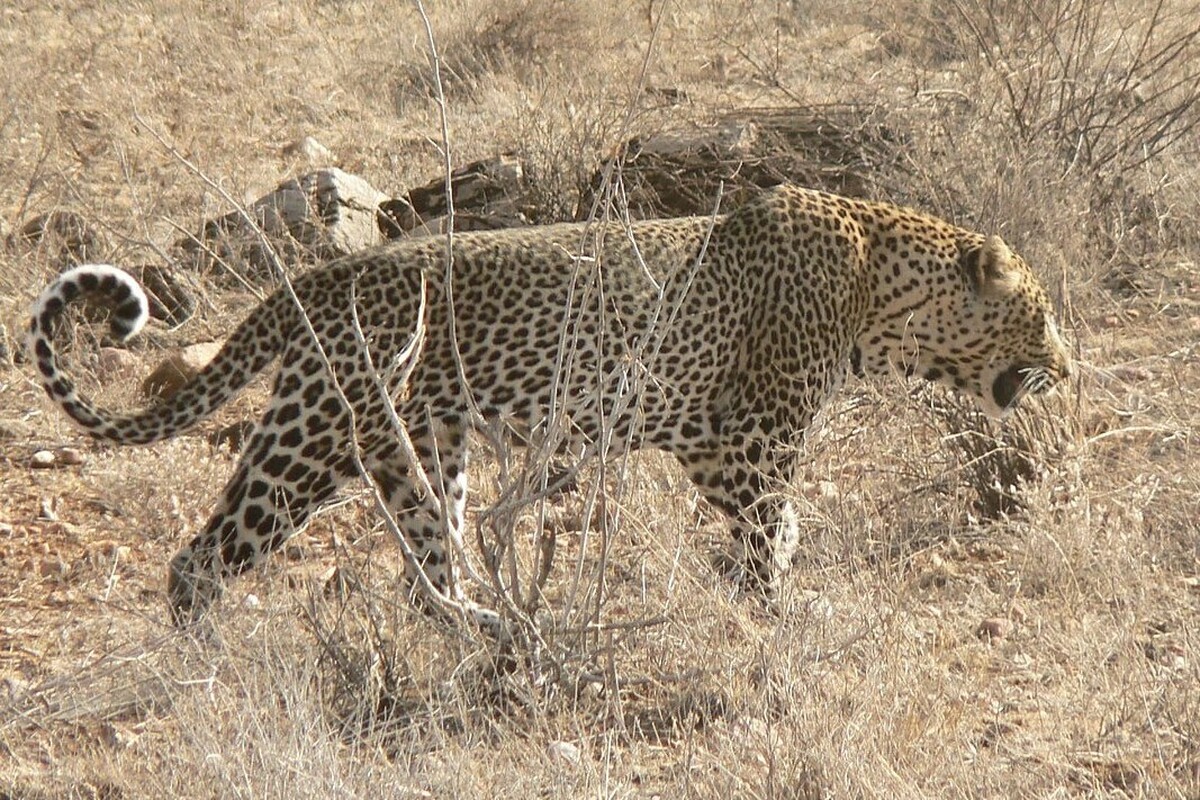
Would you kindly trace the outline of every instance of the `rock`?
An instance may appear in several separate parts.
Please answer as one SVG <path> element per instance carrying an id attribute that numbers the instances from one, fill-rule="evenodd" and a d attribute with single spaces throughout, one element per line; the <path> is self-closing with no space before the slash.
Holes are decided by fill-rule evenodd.
<path id="1" fill-rule="evenodd" d="M 24 700 L 28 693 L 29 684 L 24 678 L 14 675 L 7 675 L 2 679 L 0 679 L 0 697 L 14 705 Z"/>
<path id="2" fill-rule="evenodd" d="M 545 530 L 552 534 L 575 533 L 593 529 L 592 523 L 600 521 L 593 507 L 593 513 L 589 518 L 585 514 L 585 507 L 580 503 L 571 503 L 570 507 L 550 505 L 545 508 Z"/>
<path id="3" fill-rule="evenodd" d="M 48 450 L 39 450 L 34 453 L 30 460 L 30 466 L 35 469 L 46 469 L 53 468 L 56 463 L 55 454 Z"/>
<path id="4" fill-rule="evenodd" d="M 656 86 L 647 86 L 644 91 L 645 95 L 652 101 L 661 103 L 667 105 L 676 105 L 691 102 L 691 98 L 687 91 L 678 87 L 666 86 L 662 87 Z"/>
<path id="5" fill-rule="evenodd" d="M 1012 633 L 1014 626 L 1010 620 L 1002 617 L 994 617 L 983 620 L 976 629 L 976 636 L 986 642 L 997 641 L 1007 638 Z"/>
<path id="6" fill-rule="evenodd" d="M 261 606 L 261 601 L 254 593 L 248 593 L 243 599 L 241 604 L 244 609 L 251 610 L 258 610 Z"/>
<path id="7" fill-rule="evenodd" d="M 255 422 L 248 420 L 241 420 L 225 426 L 209 434 L 206 441 L 215 448 L 227 448 L 232 454 L 240 451 L 247 438 L 255 428 Z"/>
<path id="8" fill-rule="evenodd" d="M 38 563 L 37 568 L 37 572 L 40 577 L 47 578 L 59 578 L 66 574 L 68 570 L 68 565 L 59 556 L 53 555 L 42 559 Z"/>
<path id="9" fill-rule="evenodd" d="M 97 357 L 96 373 L 101 382 L 110 383 L 132 373 L 138 362 L 137 358 L 127 350 L 116 347 L 100 347 Z"/>
<path id="10" fill-rule="evenodd" d="M 107 246 L 101 233 L 90 226 L 83 216 L 75 212 L 59 209 L 35 216 L 6 238 L 10 246 L 43 247 L 52 261 L 63 265 L 84 263 L 102 258 Z"/>
<path id="11" fill-rule="evenodd" d="M 923 566 L 918 573 L 917 584 L 924 589 L 930 589 L 944 587 L 959 574 L 956 567 L 936 553 L 930 553 Z"/>
<path id="12" fill-rule="evenodd" d="M 380 204 L 389 198 L 361 178 L 332 167 L 315 171 L 281 184 L 272 192 L 253 203 L 246 212 L 261 230 L 285 266 L 322 261 L 369 247 L 385 240 L 377 220 Z M 258 232 L 239 211 L 205 223 L 200 234 L 177 243 L 184 252 L 191 254 L 198 268 L 208 270 L 219 260 L 235 269 L 244 280 L 273 282 L 276 278 L 272 257 Z"/>
<path id="13" fill-rule="evenodd" d="M 581 754 L 579 748 L 575 745 L 569 742 L 563 741 L 554 741 L 547 746 L 546 753 L 550 761 L 560 766 L 577 766 L 581 760 Z"/>
<path id="14" fill-rule="evenodd" d="M 825 621 L 831 621 L 836 613 L 835 607 L 828 597 L 815 590 L 800 590 L 799 600 L 806 608 L 809 614 L 818 619 Z"/>
<path id="15" fill-rule="evenodd" d="M 0 367 L 8 367 L 13 365 L 14 361 L 14 351 L 6 327 L 0 323 Z"/>
<path id="16" fill-rule="evenodd" d="M 100 729 L 102 740 L 109 748 L 121 750 L 127 749 L 137 744 L 142 735 L 129 726 L 111 721 L 102 724 Z M 106 792 L 98 792 L 98 796 L 110 796 L 119 797 L 123 794 L 119 789 L 110 793 Z"/>
<path id="17" fill-rule="evenodd" d="M 143 382 L 142 389 L 144 395 L 151 398 L 167 399 L 198 374 L 219 352 L 221 344 L 216 342 L 208 342 L 191 345 L 169 355 Z"/>
<path id="18" fill-rule="evenodd" d="M 345 602 L 355 590 L 361 588 L 358 582 L 353 575 L 347 574 L 346 570 L 334 567 L 322 573 L 318 579 L 322 587 L 322 595 L 327 598 Z"/>
<path id="19" fill-rule="evenodd" d="M 57 464 L 63 466 L 79 466 L 85 463 L 86 458 L 83 452 L 76 448 L 64 447 L 59 450 L 55 457 Z"/>
<path id="20" fill-rule="evenodd" d="M 1143 367 L 1135 366 L 1118 366 L 1110 369 L 1110 374 L 1119 381 L 1130 383 L 1139 383 L 1151 380 L 1154 374 L 1149 370 Z"/>
<path id="21" fill-rule="evenodd" d="M 286 145 L 282 148 L 282 155 L 286 157 L 302 157 L 314 164 L 321 163 L 328 163 L 332 158 L 332 154 L 329 149 L 312 136 L 307 136 Z"/>
<path id="22" fill-rule="evenodd" d="M 836 507 L 840 499 L 840 489 L 835 482 L 828 480 L 821 480 L 814 482 L 807 482 L 803 484 L 802 491 L 809 500 L 827 509 Z"/>
<path id="23" fill-rule="evenodd" d="M 58 523 L 58 519 L 57 509 L 57 499 L 49 497 L 44 497 L 40 499 L 38 520 Z"/>
<path id="24" fill-rule="evenodd" d="M 13 441 L 33 436 L 35 427 L 23 420 L 14 418 L 12 419 L 0 419 L 0 442 Z"/>
<path id="25" fill-rule="evenodd" d="M 263 226 L 270 234 L 288 233 L 303 244 L 324 252 L 324 257 L 333 257 L 357 251 L 383 241 L 376 222 L 378 206 L 388 197 L 362 179 L 333 167 L 305 175 L 297 180 L 284 183 L 274 192 L 256 203 L 255 208 L 263 214 Z"/>
<path id="26" fill-rule="evenodd" d="M 89 555 L 96 559 L 108 561 L 109 560 L 127 561 L 131 553 L 131 547 L 121 544 L 115 540 L 106 539 L 91 543 L 88 548 Z"/>
<path id="27" fill-rule="evenodd" d="M 495 230 L 526 225 L 526 221 L 522 218 L 484 216 L 479 214 L 463 213 L 456 213 L 453 219 L 453 231 L 458 232 Z M 405 232 L 406 236 L 413 237 L 443 235 L 450 230 L 450 216 L 441 216 L 417 223 L 415 227 Z M 381 213 L 385 213 L 389 203 L 396 203 L 402 201 L 386 201 L 381 207 Z M 401 238 L 393 231 L 385 229 L 385 235 L 392 235 L 392 238 Z"/>

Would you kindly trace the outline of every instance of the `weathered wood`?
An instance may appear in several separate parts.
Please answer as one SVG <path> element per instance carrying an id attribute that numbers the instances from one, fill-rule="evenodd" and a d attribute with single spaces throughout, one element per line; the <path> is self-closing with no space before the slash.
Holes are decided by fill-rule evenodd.
<path id="1" fill-rule="evenodd" d="M 593 206 L 606 199 L 634 219 L 711 213 L 720 193 L 723 208 L 735 207 L 760 190 L 788 181 L 851 196 L 868 196 L 882 166 L 895 167 L 899 138 L 883 121 L 881 111 L 875 107 L 840 105 L 798 108 L 750 108 L 732 112 L 711 125 L 671 131 L 629 140 L 597 171 L 578 207 L 577 218 L 584 219 L 593 214 Z M 605 175 L 612 176 L 608 186 L 616 191 L 605 193 Z"/>
<path id="2" fill-rule="evenodd" d="M 509 155 L 501 155 L 494 158 L 473 162 L 453 171 L 451 178 L 451 188 L 455 212 L 454 227 L 455 231 L 496 229 L 529 224 L 519 207 L 524 185 L 525 170 L 519 160 Z M 386 238 L 399 238 L 445 232 L 449 209 L 446 196 L 444 178 L 437 178 L 398 197 L 380 203 L 379 227 Z"/>

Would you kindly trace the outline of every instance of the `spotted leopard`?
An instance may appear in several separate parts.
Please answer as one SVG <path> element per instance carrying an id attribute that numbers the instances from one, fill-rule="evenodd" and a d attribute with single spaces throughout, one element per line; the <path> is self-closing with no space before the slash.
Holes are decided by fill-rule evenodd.
<path id="1" fill-rule="evenodd" d="M 727 215 L 613 224 L 573 224 L 454 235 L 450 272 L 446 239 L 408 240 L 353 254 L 311 271 L 268 297 L 234 330 L 213 362 L 167 401 L 126 415 L 107 411 L 80 395 L 60 367 L 52 341 L 65 307 L 84 296 L 108 302 L 115 334 L 130 337 L 146 322 L 147 299 L 133 278 L 112 266 L 87 265 L 66 272 L 45 289 L 34 305 L 28 342 L 46 391 L 56 404 L 95 438 L 126 444 L 146 444 L 174 437 L 208 416 L 278 358 L 273 394 L 205 528 L 171 559 L 168 588 L 174 619 L 183 624 L 205 612 L 227 578 L 248 569 L 304 527 L 312 513 L 365 468 L 404 535 L 411 554 L 439 595 L 464 604 L 450 545 L 461 539 L 467 484 L 468 432 L 479 419 L 498 419 L 533 433 L 564 424 L 575 439 L 613 453 L 629 448 L 658 447 L 676 456 L 702 495 L 727 516 L 741 555 L 741 579 L 748 587 L 772 592 L 797 546 L 797 527 L 786 489 L 801 457 L 804 432 L 849 372 L 914 374 L 958 388 L 995 416 L 1069 375 L 1069 360 L 1046 293 L 1031 270 L 999 237 L 976 234 L 910 209 L 781 185 Z M 494 613 L 471 605 L 481 624 L 496 624 Z M 406 454 L 396 421 L 401 421 L 415 449 Z"/>

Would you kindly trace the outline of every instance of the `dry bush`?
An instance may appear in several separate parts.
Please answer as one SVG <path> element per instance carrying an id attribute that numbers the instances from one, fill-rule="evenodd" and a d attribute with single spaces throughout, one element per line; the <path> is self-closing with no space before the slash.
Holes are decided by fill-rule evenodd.
<path id="1" fill-rule="evenodd" d="M 986 192 L 997 179 L 1012 182 L 1026 200 L 1000 209 L 1016 229 L 1034 230 L 1011 213 L 1026 207 L 1026 218 L 1041 214 L 1053 230 L 1051 220 L 1078 215 L 1081 232 L 1093 240 L 1082 255 L 1108 259 L 1117 248 L 1133 259 L 1145 258 L 1155 242 L 1190 216 L 1182 206 L 1165 204 L 1162 190 L 1169 181 L 1162 157 L 1193 141 L 1200 118 L 1200 24 L 1164 0 L 1134 11 L 1116 3 L 1083 3 L 1072 0 L 1033 0 L 1005 6 L 971 0 L 956 0 L 945 20 L 964 45 L 963 74 L 973 90 L 965 96 L 935 95 L 948 113 L 939 123 L 943 151 L 953 160 L 957 151 L 978 161 L 973 170 L 968 164 L 961 184 L 972 207 L 979 208 L 977 186 Z M 1028 200 L 1028 192 L 1045 195 L 1047 189 L 1071 203 L 1052 209 Z M 966 118 L 988 120 L 984 128 L 972 131 Z"/>
<path id="2" fill-rule="evenodd" d="M 1082 3 L 1075 0 L 1032 0 L 1004 5 L 981 0 L 956 0 L 953 5 L 980 66 L 994 77 L 982 85 L 999 90 L 995 103 L 1003 112 L 995 118 L 1019 144 L 1054 146 L 1065 173 L 1077 169 L 1103 173 L 1112 178 L 1133 172 L 1183 138 L 1200 123 L 1200 71 L 1195 66 L 1200 47 L 1200 31 L 1194 19 L 1173 10 L 1167 0 L 1159 0 L 1130 14 L 1115 3 Z"/>
<path id="3" fill-rule="evenodd" d="M 606 8 L 599 4 L 575 3 L 568 0 L 503 0 L 499 2 L 481 2 L 477 0 L 459 0 L 429 6 L 429 17 L 440 57 L 441 89 L 448 95 L 459 99 L 485 92 L 490 84 L 504 81 L 532 87 L 598 69 L 597 57 L 622 49 L 616 26 L 627 20 L 631 3 L 618 3 Z M 427 58 L 418 57 L 406 65 L 401 79 L 401 92 L 412 91 L 434 97 L 433 71 Z"/>
<path id="4" fill-rule="evenodd" d="M 591 181 L 604 155 L 612 150 L 628 128 L 628 99 L 610 91 L 578 92 L 569 97 L 554 89 L 526 99 L 524 106 L 515 110 L 511 123 L 518 132 L 516 151 L 529 169 L 529 205 L 525 212 L 532 222 L 540 224 L 573 219 L 589 210 L 580 207 L 581 198 L 586 197 Z"/>
<path id="5" fill-rule="evenodd" d="M 930 405 L 933 414 L 948 431 L 943 441 L 959 460 L 960 479 L 976 496 L 971 508 L 982 520 L 991 521 L 1020 515 L 1026 508 L 1025 489 L 1043 480 L 1057 467 L 1071 443 L 1078 441 L 1078 436 L 1071 433 L 1078 416 L 1066 401 L 1043 403 L 1031 399 L 1001 424 L 990 420 L 968 400 L 942 392 Z"/>

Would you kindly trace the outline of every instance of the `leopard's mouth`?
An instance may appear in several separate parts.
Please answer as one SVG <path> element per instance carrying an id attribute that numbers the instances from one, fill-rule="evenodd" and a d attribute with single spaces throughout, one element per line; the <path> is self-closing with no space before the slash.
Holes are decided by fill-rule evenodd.
<path id="1" fill-rule="evenodd" d="M 1054 381 L 1046 369 L 1037 367 L 1015 364 L 1001 372 L 994 380 L 992 386 L 993 400 L 1000 409 L 1009 410 L 1015 407 L 1026 394 L 1042 394 L 1053 385 Z"/>

